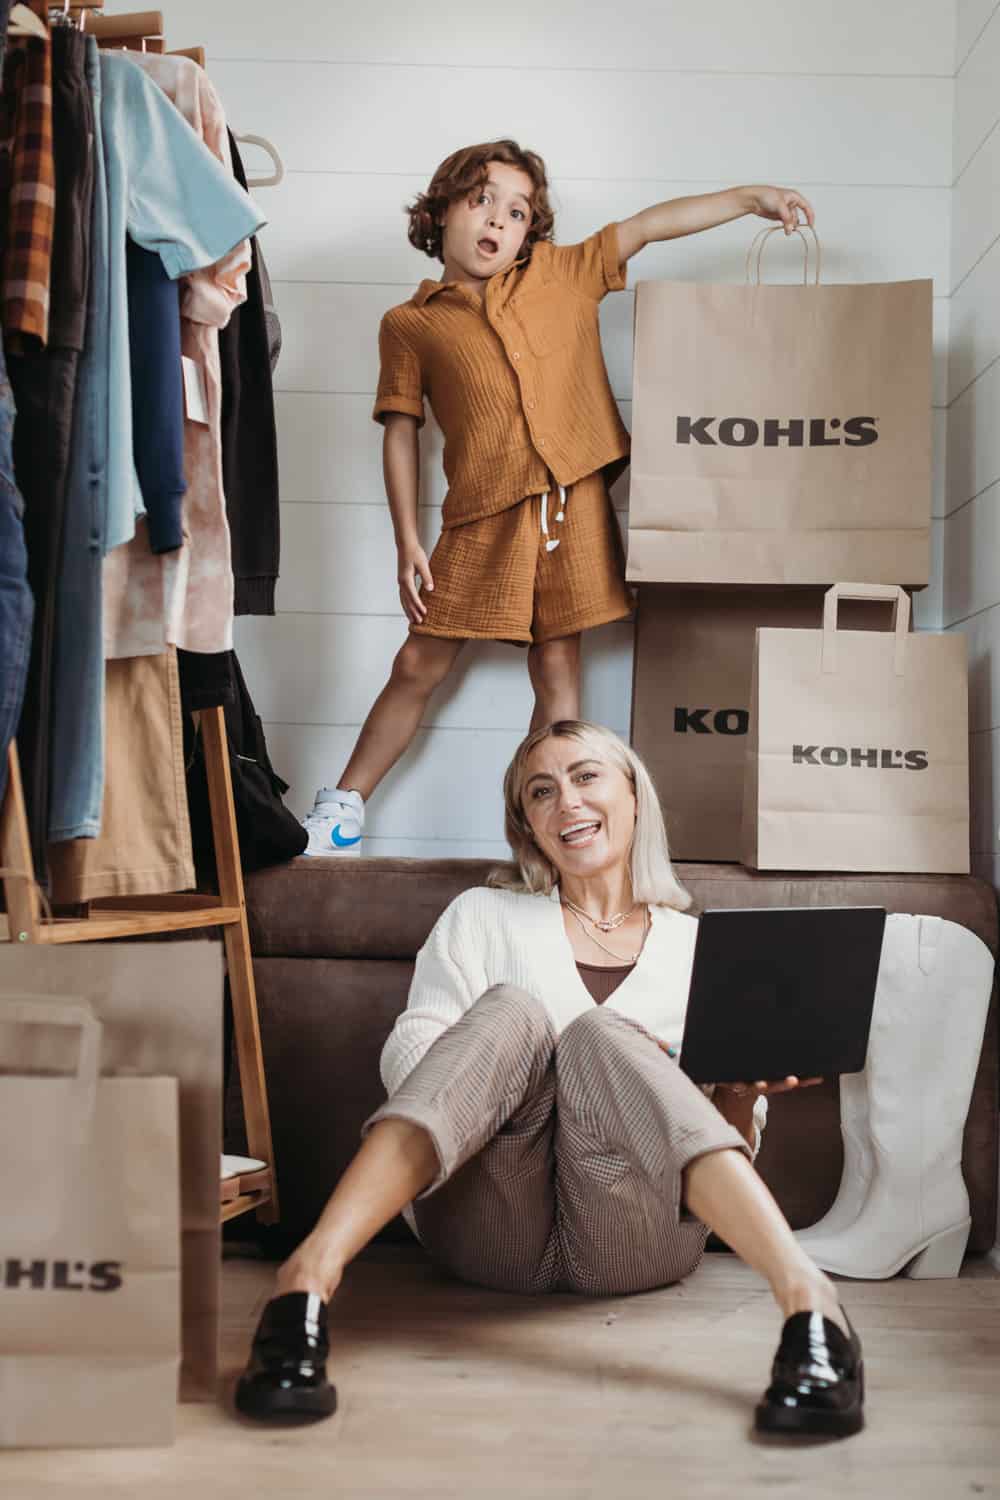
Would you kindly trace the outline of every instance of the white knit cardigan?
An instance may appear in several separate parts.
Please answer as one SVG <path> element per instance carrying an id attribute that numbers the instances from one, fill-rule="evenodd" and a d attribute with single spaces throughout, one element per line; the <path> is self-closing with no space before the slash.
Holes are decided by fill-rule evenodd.
<path id="1" fill-rule="evenodd" d="M 432 1044 L 491 986 L 509 982 L 543 1001 L 557 1032 L 596 1004 L 578 973 L 575 956 L 565 930 L 558 888 L 546 897 L 478 886 L 462 893 L 444 910 L 418 954 L 405 1011 L 398 1018 L 381 1054 L 381 1077 L 391 1097 Z M 651 906 L 651 926 L 637 963 L 604 1004 L 641 1024 L 663 1042 L 681 1045 L 698 924 L 695 918 L 663 906 Z M 753 1111 L 758 1140 L 766 1118 L 766 1099 L 759 1098 Z"/>

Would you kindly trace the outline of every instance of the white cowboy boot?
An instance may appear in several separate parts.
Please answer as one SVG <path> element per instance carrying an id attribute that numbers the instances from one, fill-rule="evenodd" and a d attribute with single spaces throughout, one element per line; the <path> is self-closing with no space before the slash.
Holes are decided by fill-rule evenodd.
<path id="1" fill-rule="evenodd" d="M 968 1194 L 961 1171 L 962 1137 L 980 1054 L 994 971 L 994 960 L 985 944 L 962 925 L 934 917 L 901 917 L 894 924 L 894 950 L 901 958 L 880 974 L 866 1065 L 869 1137 L 874 1171 L 858 1217 L 836 1234 L 812 1235 L 804 1247 L 819 1267 L 837 1274 L 864 1279 L 885 1279 L 902 1270 L 911 1277 L 950 1277 L 958 1275 L 968 1238 L 970 1223 Z"/>
<path id="2" fill-rule="evenodd" d="M 795 1233 L 796 1240 L 812 1257 L 815 1248 L 825 1246 L 832 1237 L 839 1235 L 857 1219 L 867 1195 L 874 1169 L 874 1158 L 868 1134 L 867 1076 L 862 1072 L 841 1075 L 839 1080 L 840 1124 L 843 1143 L 843 1170 L 836 1198 L 827 1213 L 812 1225 Z"/>
<path id="3" fill-rule="evenodd" d="M 840 1122 L 843 1145 L 843 1170 L 837 1194 L 828 1212 L 813 1225 L 796 1232 L 797 1242 L 810 1253 L 828 1244 L 831 1238 L 840 1234 L 857 1219 L 867 1194 L 874 1170 L 874 1156 L 870 1140 L 868 1122 L 868 1071 L 841 1075 L 839 1080 Z M 880 958 L 873 1014 L 886 1002 L 880 1000 L 880 994 L 905 982 L 907 926 L 915 920 L 911 917 L 889 913 L 886 922 Z"/>

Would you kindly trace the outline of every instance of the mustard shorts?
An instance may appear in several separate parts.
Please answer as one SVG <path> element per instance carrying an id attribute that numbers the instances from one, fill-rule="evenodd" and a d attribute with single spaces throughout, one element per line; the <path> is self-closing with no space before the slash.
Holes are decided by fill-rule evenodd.
<path id="1" fill-rule="evenodd" d="M 497 514 L 443 531 L 429 561 L 435 589 L 421 594 L 428 611 L 423 623 L 410 626 L 411 633 L 449 638 L 496 639 L 518 644 L 543 643 L 631 615 L 632 605 L 625 583 L 624 557 L 619 530 L 602 474 L 595 472 L 566 489 L 564 501 L 556 485 L 547 496 L 531 496 Z"/>

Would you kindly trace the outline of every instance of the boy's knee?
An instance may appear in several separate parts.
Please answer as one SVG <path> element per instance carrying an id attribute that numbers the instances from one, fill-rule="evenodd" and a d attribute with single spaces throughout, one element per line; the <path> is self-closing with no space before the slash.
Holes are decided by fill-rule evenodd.
<path id="1" fill-rule="evenodd" d="M 438 685 L 447 676 L 457 653 L 453 642 L 441 642 L 434 638 L 409 636 L 398 652 L 393 662 L 392 679 L 399 685 L 414 690 L 424 689 L 429 691 Z"/>
<path id="2" fill-rule="evenodd" d="M 574 635 L 531 645 L 528 654 L 529 671 L 534 679 L 549 682 L 560 682 L 575 675 L 578 669 L 580 653 L 580 635 Z"/>

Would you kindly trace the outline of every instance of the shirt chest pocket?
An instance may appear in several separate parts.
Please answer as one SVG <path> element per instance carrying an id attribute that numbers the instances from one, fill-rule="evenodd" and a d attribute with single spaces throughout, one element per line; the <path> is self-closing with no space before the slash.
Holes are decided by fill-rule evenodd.
<path id="1" fill-rule="evenodd" d="M 580 299 L 565 287 L 550 284 L 519 299 L 516 306 L 516 315 L 530 350 L 536 357 L 545 358 L 570 346 L 578 339 L 587 309 Z"/>

